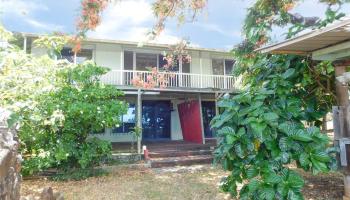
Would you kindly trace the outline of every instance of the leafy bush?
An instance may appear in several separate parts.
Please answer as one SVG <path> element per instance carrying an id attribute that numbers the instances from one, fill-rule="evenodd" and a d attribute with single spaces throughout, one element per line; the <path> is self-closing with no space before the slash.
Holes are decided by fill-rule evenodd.
<path id="1" fill-rule="evenodd" d="M 329 139 L 326 134 L 322 134 L 316 126 L 305 126 L 305 122 L 314 124 L 330 109 L 314 97 L 309 97 L 306 92 L 309 88 L 309 83 L 302 82 L 307 74 L 303 73 L 309 64 L 300 62 L 300 57 L 290 56 L 270 56 L 270 59 L 262 59 L 253 66 L 251 72 L 258 72 L 253 84 L 245 91 L 237 95 L 222 99 L 218 105 L 223 112 L 212 120 L 212 127 L 218 129 L 219 145 L 215 152 L 215 160 L 222 164 L 225 169 L 232 172 L 223 183 L 222 190 L 229 192 L 234 196 L 238 196 L 237 189 L 237 183 L 243 183 L 244 185 L 239 194 L 239 199 L 303 199 L 301 192 L 304 182 L 302 177 L 287 166 L 296 162 L 297 167 L 314 173 L 325 172 L 336 167 L 335 154 L 335 148 L 329 148 Z M 286 59 L 290 61 L 286 65 Z"/>
<path id="2" fill-rule="evenodd" d="M 99 77 L 108 72 L 107 68 L 101 67 L 92 62 L 88 62 L 78 65 L 74 65 L 65 61 L 53 59 L 47 56 L 35 57 L 28 54 L 9 41 L 14 40 L 12 34 L 0 26 L 0 40 L 5 41 L 5 46 L 0 46 L 0 90 L 1 96 L 0 107 L 12 113 L 8 121 L 9 126 L 16 124 L 18 128 L 21 145 L 21 152 L 24 158 L 22 173 L 26 175 L 35 173 L 43 169 L 54 167 L 65 170 L 72 168 L 90 168 L 109 158 L 111 151 L 111 143 L 90 137 L 95 133 L 104 132 L 105 127 L 115 127 L 120 123 L 120 117 L 126 110 L 126 104 L 118 99 L 123 93 L 113 86 L 101 84 Z M 47 38 L 42 41 L 49 41 L 45 45 L 53 44 L 55 48 L 62 48 L 63 39 L 56 36 L 52 38 Z"/>
<path id="3" fill-rule="evenodd" d="M 27 123 L 22 126 L 20 130 L 20 138 L 23 143 L 22 148 L 22 153 L 31 155 L 24 161 L 23 174 L 29 174 L 41 169 L 49 167 L 68 168 L 87 168 L 95 166 L 110 156 L 112 148 L 110 142 L 100 140 L 96 138 L 90 138 L 91 134 L 103 132 L 105 127 L 117 126 L 121 116 L 126 110 L 126 104 L 117 99 L 122 93 L 112 86 L 103 85 L 98 80 L 99 76 L 107 72 L 105 68 L 100 67 L 91 62 L 88 62 L 77 66 L 58 71 L 55 90 L 43 95 L 38 98 L 38 104 L 37 109 L 41 111 L 41 117 L 33 120 L 31 115 L 25 115 Z"/>

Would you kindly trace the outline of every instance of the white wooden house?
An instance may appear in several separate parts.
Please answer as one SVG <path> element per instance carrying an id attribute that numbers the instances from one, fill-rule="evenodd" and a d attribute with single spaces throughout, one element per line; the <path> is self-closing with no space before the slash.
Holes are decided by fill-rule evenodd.
<path id="1" fill-rule="evenodd" d="M 83 41 L 81 52 L 74 56 L 69 46 L 62 50 L 62 57 L 72 62 L 75 60 L 79 63 L 85 60 L 93 60 L 99 65 L 110 68 L 111 72 L 100 78 L 104 83 L 114 85 L 125 93 L 125 99 L 130 105 L 127 113 L 122 118 L 122 123 L 120 127 L 106 128 L 105 132 L 97 137 L 115 142 L 128 142 L 133 139 L 133 135 L 129 133 L 136 124 L 137 109 L 139 105 L 142 118 L 142 140 L 149 141 L 181 140 L 204 143 L 206 138 L 213 138 L 214 134 L 209 125 L 210 120 L 217 114 L 216 99 L 223 94 L 236 91 L 239 86 L 239 81 L 231 75 L 233 69 L 234 61 L 229 52 L 220 50 L 201 48 L 186 48 L 191 60 L 188 64 L 180 62 L 172 68 L 172 75 L 164 89 L 157 87 L 147 90 L 143 89 L 138 93 L 138 88 L 134 87 L 131 81 L 136 75 L 144 77 L 151 73 L 145 66 L 152 66 L 161 71 L 164 64 L 163 53 L 169 51 L 169 45 L 157 44 L 145 44 L 141 47 L 135 42 L 95 39 L 87 39 Z M 25 48 L 33 54 L 39 56 L 46 53 L 46 49 L 34 47 L 31 42 L 39 35 L 23 33 L 25 44 Z"/>

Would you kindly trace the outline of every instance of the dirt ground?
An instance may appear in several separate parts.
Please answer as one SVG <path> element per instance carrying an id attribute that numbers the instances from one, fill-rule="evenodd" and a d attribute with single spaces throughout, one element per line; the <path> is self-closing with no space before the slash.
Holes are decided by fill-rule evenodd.
<path id="1" fill-rule="evenodd" d="M 219 191 L 218 187 L 221 179 L 227 174 L 224 171 L 207 166 L 195 166 L 191 168 L 176 168 L 156 170 L 145 168 L 136 169 L 122 168 L 116 168 L 107 176 L 91 178 L 81 181 L 56 182 L 43 179 L 37 180 L 25 180 L 22 186 L 22 195 L 37 194 L 45 187 L 51 186 L 56 191 L 61 191 L 64 195 L 65 199 L 94 200 L 106 199 L 117 200 L 146 200 L 151 199 L 158 200 L 207 200 L 230 199 L 230 196 Z M 309 174 L 303 173 L 307 181 L 304 190 L 305 199 L 320 200 L 338 200 L 342 199 L 343 187 L 341 174 L 335 173 L 324 175 L 313 176 Z"/>

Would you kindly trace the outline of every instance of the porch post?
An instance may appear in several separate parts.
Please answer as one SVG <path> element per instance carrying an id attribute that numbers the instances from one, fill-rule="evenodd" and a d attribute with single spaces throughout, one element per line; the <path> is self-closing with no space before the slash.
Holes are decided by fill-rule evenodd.
<path id="1" fill-rule="evenodd" d="M 215 92 L 215 114 L 216 116 L 219 115 L 218 100 L 219 97 L 218 92 Z"/>
<path id="2" fill-rule="evenodd" d="M 205 144 L 205 138 L 204 129 L 203 120 L 202 105 L 202 100 L 200 92 L 198 95 L 199 106 L 200 112 L 200 119 L 202 134 L 202 143 Z"/>
<path id="3" fill-rule="evenodd" d="M 334 139 L 349 138 L 350 136 L 350 125 L 348 121 L 349 115 L 348 111 L 349 105 L 349 101 L 348 86 L 344 86 L 343 84 L 336 80 L 336 94 L 338 107 L 338 111 L 344 110 L 343 111 L 343 117 L 339 119 L 340 124 L 344 125 L 342 126 L 344 127 L 339 127 L 339 130 L 344 130 L 342 131 L 338 131 L 338 133 L 337 134 L 335 130 L 334 132 Z M 347 166 L 342 169 L 344 176 L 344 194 L 343 199 L 346 200 L 350 200 L 350 167 L 348 166 Z M 346 68 L 347 68 L 345 63 L 340 62 L 334 64 L 335 70 L 335 76 L 337 77 L 342 75 L 346 72 Z M 346 149 L 346 157 L 348 158 L 350 157 L 350 153 L 349 149 Z M 340 143 L 337 140 L 333 142 L 337 145 Z"/>
<path id="4" fill-rule="evenodd" d="M 137 94 L 137 127 L 140 128 L 140 134 L 137 139 L 137 146 L 138 152 L 139 154 L 143 153 L 141 151 L 141 147 L 142 131 L 142 103 L 141 94 L 141 90 L 139 87 Z"/>

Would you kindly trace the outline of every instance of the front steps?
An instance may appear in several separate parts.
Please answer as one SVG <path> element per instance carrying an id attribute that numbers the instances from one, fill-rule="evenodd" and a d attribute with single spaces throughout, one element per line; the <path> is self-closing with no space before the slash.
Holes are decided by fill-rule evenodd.
<path id="1" fill-rule="evenodd" d="M 200 144 L 188 143 L 182 142 L 184 143 L 167 143 L 163 144 L 151 145 L 148 147 L 149 153 L 149 158 L 148 162 L 152 168 L 170 167 L 179 166 L 186 166 L 202 164 L 211 164 L 213 161 L 213 151 L 217 143 L 209 142 L 206 144 Z"/>

